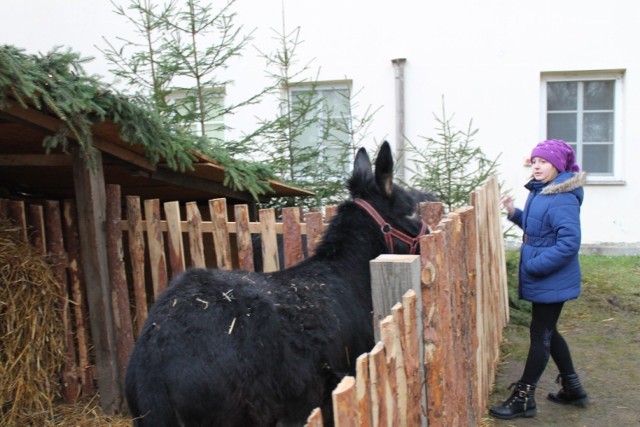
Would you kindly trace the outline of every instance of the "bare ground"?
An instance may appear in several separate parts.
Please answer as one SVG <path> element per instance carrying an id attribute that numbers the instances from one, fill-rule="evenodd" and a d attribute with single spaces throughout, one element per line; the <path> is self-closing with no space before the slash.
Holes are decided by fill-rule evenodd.
<path id="1" fill-rule="evenodd" d="M 558 371 L 551 360 L 536 390 L 538 414 L 533 418 L 520 418 L 512 420 L 498 420 L 487 416 L 486 426 L 504 426 L 623 427 L 640 426 L 640 269 L 636 265 L 628 274 L 635 276 L 635 285 L 621 289 L 616 289 L 615 283 L 602 286 L 592 283 L 584 283 L 582 297 L 566 304 L 558 326 L 569 344 L 577 371 L 590 396 L 590 405 L 584 409 L 566 405 L 555 404 L 546 398 L 548 392 L 556 392 L 560 387 L 554 382 Z M 490 406 L 499 404 L 510 395 L 508 386 L 520 378 L 528 346 L 528 328 L 524 326 L 510 325 L 505 330 L 502 356 L 493 393 L 490 398 Z"/>

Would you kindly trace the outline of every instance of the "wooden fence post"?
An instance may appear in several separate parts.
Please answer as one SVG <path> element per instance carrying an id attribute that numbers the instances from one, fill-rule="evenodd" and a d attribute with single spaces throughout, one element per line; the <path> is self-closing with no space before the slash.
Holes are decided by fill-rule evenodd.
<path id="1" fill-rule="evenodd" d="M 147 316 L 147 299 L 145 273 L 145 247 L 140 200 L 138 196 L 126 196 L 127 211 L 128 241 L 131 269 L 132 283 L 134 291 L 137 332 L 141 331 Z"/>
<path id="2" fill-rule="evenodd" d="M 62 298 L 59 302 L 61 311 L 65 337 L 65 356 L 62 376 L 63 380 L 63 395 L 66 403 L 74 402 L 78 395 L 78 373 L 69 303 L 66 268 L 67 262 L 67 255 L 64 249 L 60 205 L 58 201 L 45 201 L 44 211 L 46 219 L 46 230 L 47 236 L 46 243 L 51 269 L 57 281 L 61 291 Z"/>
<path id="3" fill-rule="evenodd" d="M 248 271 L 255 271 L 255 266 L 253 256 L 253 252 L 257 248 L 253 248 L 253 244 L 250 231 L 249 220 L 249 211 L 247 205 L 234 205 L 234 213 L 236 225 L 236 237 L 238 252 L 238 258 L 239 268 Z"/>
<path id="4" fill-rule="evenodd" d="M 379 323 L 390 313 L 393 306 L 398 302 L 402 300 L 402 296 L 407 290 L 412 289 L 418 294 L 420 294 L 420 257 L 417 255 L 393 255 L 385 254 L 379 256 L 370 262 L 372 285 L 373 315 L 375 340 L 377 341 L 381 339 Z M 418 310 L 422 309 L 420 304 Z"/>
<path id="5" fill-rule="evenodd" d="M 161 221 L 160 204 L 159 199 L 144 200 L 145 219 L 149 252 L 150 266 L 153 285 L 154 296 L 153 300 L 155 301 L 165 288 L 168 283 L 168 276 L 164 246 L 164 241 L 161 226 Z"/>
<path id="6" fill-rule="evenodd" d="M 355 379 L 351 376 L 345 376 L 334 390 L 332 394 L 335 427 L 356 427 L 358 422 L 356 410 L 357 409 Z"/>
<path id="7" fill-rule="evenodd" d="M 63 224 L 68 260 L 68 270 L 75 321 L 76 340 L 77 340 L 79 364 L 82 387 L 82 397 L 88 397 L 93 396 L 95 392 L 93 377 L 93 371 L 90 360 L 90 346 L 86 292 L 83 286 L 83 280 L 80 265 L 80 245 L 78 233 L 78 222 L 76 212 L 76 206 L 73 200 L 65 200 L 63 203 Z"/>
<path id="8" fill-rule="evenodd" d="M 223 270 L 232 270 L 232 264 L 231 249 L 227 224 L 228 222 L 228 217 L 226 203 L 226 199 L 222 198 L 209 200 L 209 207 L 211 216 L 211 220 L 213 224 L 213 237 L 215 249 L 216 267 Z"/>
<path id="9" fill-rule="evenodd" d="M 82 269 L 86 287 L 89 310 L 93 351 L 95 356 L 98 385 L 100 392 L 100 404 L 105 413 L 110 414 L 116 413 L 120 410 L 123 400 L 118 373 L 118 364 L 115 347 L 115 334 L 110 295 L 111 295 L 106 248 L 105 214 L 106 210 L 106 193 L 101 154 L 98 150 L 93 159 L 93 166 L 88 163 L 88 159 L 81 152 L 80 147 L 74 147 L 72 151 L 73 161 L 73 171 L 82 259 Z"/>
<path id="10" fill-rule="evenodd" d="M 282 209 L 283 235 L 284 263 L 284 268 L 287 268 L 303 260 L 304 257 L 302 249 L 301 236 L 300 213 L 300 209 L 296 207 L 287 207 Z"/>
<path id="11" fill-rule="evenodd" d="M 360 426 L 372 426 L 371 409 L 371 398 L 370 379 L 368 353 L 364 353 L 357 358 L 356 363 L 356 396 L 358 412 L 358 422 Z"/>
<path id="12" fill-rule="evenodd" d="M 176 200 L 171 202 L 164 202 L 164 208 L 167 225 L 167 233 L 169 260 L 169 263 L 171 271 L 171 278 L 184 271 L 186 267 L 185 258 L 183 238 L 181 226 L 180 206 Z"/>
<path id="13" fill-rule="evenodd" d="M 276 231 L 275 210 L 271 208 L 269 209 L 260 209 L 259 214 L 262 248 L 261 249 L 262 253 L 263 271 L 266 272 L 271 272 L 280 270 L 277 242 Z"/>
<path id="14" fill-rule="evenodd" d="M 107 225 L 107 248 L 109 272 L 112 293 L 111 297 L 115 330 L 115 339 L 119 371 L 120 383 L 123 388 L 127 363 L 132 350 L 134 341 L 127 281 L 123 257 L 123 239 L 121 226 L 122 216 L 122 208 L 120 186 L 111 184 L 107 188 Z"/>

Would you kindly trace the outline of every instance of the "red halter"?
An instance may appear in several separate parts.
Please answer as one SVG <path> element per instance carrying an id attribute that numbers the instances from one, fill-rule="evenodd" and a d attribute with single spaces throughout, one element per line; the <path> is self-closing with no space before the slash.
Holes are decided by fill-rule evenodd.
<path id="1" fill-rule="evenodd" d="M 405 243 L 411 247 L 409 254 L 415 254 L 420 237 L 428 232 L 428 227 L 425 221 L 423 219 L 421 229 L 418 235 L 414 237 L 412 237 L 401 231 L 394 228 L 386 221 L 381 216 L 370 203 L 362 199 L 354 199 L 354 202 L 365 210 L 376 222 L 379 225 L 391 254 L 394 254 L 393 245 L 393 237 Z"/>

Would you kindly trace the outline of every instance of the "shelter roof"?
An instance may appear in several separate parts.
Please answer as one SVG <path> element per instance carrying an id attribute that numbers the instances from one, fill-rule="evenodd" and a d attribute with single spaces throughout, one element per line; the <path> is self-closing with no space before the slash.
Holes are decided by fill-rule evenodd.
<path id="1" fill-rule="evenodd" d="M 158 198 L 164 201 L 200 201 L 220 197 L 253 202 L 258 194 L 263 198 L 289 196 L 309 196 L 314 193 L 275 180 L 259 167 L 222 156 L 226 164 L 215 158 L 215 152 L 202 153 L 186 135 L 172 134 L 171 129 L 147 111 L 102 87 L 98 81 L 83 74 L 76 54 L 54 51 L 45 56 L 26 55 L 19 49 L 9 46 L 0 46 L 0 197 L 17 196 L 27 198 L 72 198 L 74 194 L 73 159 L 66 150 L 79 146 L 85 155 L 98 150 L 102 156 L 102 166 L 106 184 L 119 184 L 123 195 L 136 195 L 142 198 Z M 237 171 L 242 178 L 230 178 L 224 174 L 230 167 Z M 268 187 L 273 192 L 263 192 Z"/>

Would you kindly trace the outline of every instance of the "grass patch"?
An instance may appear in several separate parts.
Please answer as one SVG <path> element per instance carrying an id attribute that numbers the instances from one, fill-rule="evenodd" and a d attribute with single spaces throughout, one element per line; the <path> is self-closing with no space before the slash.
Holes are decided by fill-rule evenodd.
<path id="1" fill-rule="evenodd" d="M 612 257 L 596 255 L 580 255 L 580 261 L 583 275 L 581 295 L 578 299 L 568 302 L 565 306 L 558 326 L 562 334 L 569 337 L 579 335 L 582 343 L 586 346 L 609 348 L 620 342 L 632 345 L 640 344 L 640 333 L 637 328 L 640 310 L 640 288 L 637 283 L 640 272 L 640 256 L 620 256 Z M 531 303 L 518 299 L 518 273 L 519 251 L 507 251 L 506 256 L 510 311 L 510 322 L 505 330 L 501 353 L 503 358 L 524 361 L 527 355 L 529 335 L 528 329 L 531 317 Z M 620 357 L 624 357 L 625 349 L 621 349 Z"/>
<path id="2" fill-rule="evenodd" d="M 640 256 L 618 256 L 614 257 L 595 255 L 580 255 L 580 261 L 582 269 L 582 292 L 577 304 L 571 304 L 567 306 L 572 318 L 579 318 L 593 314 L 594 310 L 607 312 L 613 309 L 623 312 L 640 313 L 640 289 L 637 284 L 640 273 Z M 519 251 L 508 251 L 506 255 L 507 277 L 508 281 L 511 325 L 529 326 L 531 307 L 530 303 L 518 299 L 518 275 Z"/>

